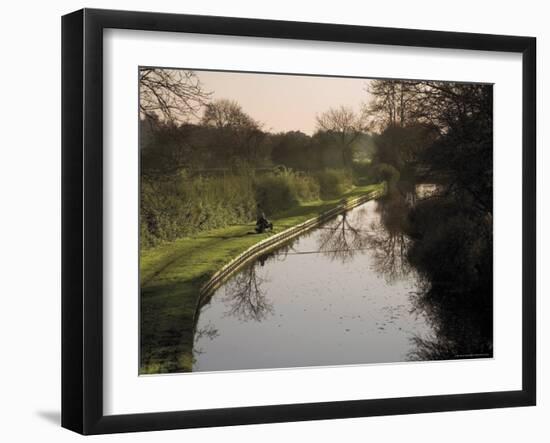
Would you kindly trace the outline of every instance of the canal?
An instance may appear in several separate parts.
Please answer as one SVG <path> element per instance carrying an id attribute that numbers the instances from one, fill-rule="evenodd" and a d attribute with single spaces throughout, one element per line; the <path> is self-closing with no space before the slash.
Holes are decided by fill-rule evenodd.
<path id="1" fill-rule="evenodd" d="M 195 334 L 193 371 L 233 370 L 398 362 L 407 361 L 415 354 L 417 341 L 434 336 L 433 325 L 413 300 L 422 283 L 407 261 L 406 252 L 408 239 L 400 225 L 411 199 L 401 198 L 397 200 L 369 201 L 294 240 L 280 249 L 258 259 L 234 275 L 214 293 L 210 301 L 200 311 Z"/>

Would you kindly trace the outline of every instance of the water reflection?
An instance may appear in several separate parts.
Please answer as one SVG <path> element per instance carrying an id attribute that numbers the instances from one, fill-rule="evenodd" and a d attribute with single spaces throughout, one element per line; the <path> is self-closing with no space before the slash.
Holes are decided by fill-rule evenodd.
<path id="1" fill-rule="evenodd" d="M 263 266 L 269 257 L 265 254 L 255 263 L 247 267 L 236 275 L 226 286 L 223 301 L 228 308 L 226 315 L 234 316 L 242 321 L 262 321 L 268 315 L 273 314 L 273 305 L 266 296 L 266 290 L 261 288 L 267 278 L 258 275 L 256 270 L 258 266 Z"/>
<path id="2" fill-rule="evenodd" d="M 326 256 L 332 260 L 338 260 L 344 263 L 351 261 L 357 253 L 362 252 L 366 245 L 367 241 L 367 236 L 364 230 L 361 229 L 362 221 L 365 217 L 365 207 L 359 210 L 350 215 L 349 211 L 337 217 L 335 221 L 326 224 L 320 228 L 320 232 L 318 238 L 318 252 L 322 252 Z"/>
<path id="3" fill-rule="evenodd" d="M 491 336 L 492 332 L 488 326 L 493 322 L 484 315 L 484 310 L 477 306 L 471 306 L 459 304 L 448 304 L 433 300 L 429 303 L 425 294 L 420 294 L 414 301 L 418 309 L 426 314 L 429 321 L 433 328 L 433 332 L 426 336 L 416 335 L 411 338 L 416 347 L 410 351 L 407 359 L 420 361 L 433 360 L 442 360 L 472 358 L 483 358 L 492 357 L 493 349 Z"/>
<path id="4" fill-rule="evenodd" d="M 368 238 L 368 244 L 374 254 L 376 271 L 383 275 L 390 282 L 408 275 L 411 271 L 411 267 L 407 259 L 407 254 L 409 239 L 405 233 L 406 229 L 407 215 L 409 208 L 408 202 L 410 198 L 408 193 L 404 198 L 399 194 L 395 194 L 381 198 L 376 209 L 380 215 L 378 223 L 372 225 Z"/>
<path id="5" fill-rule="evenodd" d="M 266 368 L 467 358 L 492 357 L 492 269 L 483 277 L 477 272 L 478 281 L 474 284 L 466 271 L 452 278 L 441 278 L 441 259 L 427 262 L 426 252 L 449 255 L 455 246 L 453 235 L 435 238 L 418 234 L 418 217 L 432 217 L 434 223 L 427 228 L 437 232 L 445 218 L 425 204 L 423 214 L 415 210 L 424 203 L 437 204 L 437 188 L 429 187 L 429 192 L 420 195 L 415 189 L 394 193 L 375 202 L 371 201 L 342 215 L 295 240 L 279 250 L 264 256 L 239 272 L 218 291 L 201 311 L 195 338 L 195 371 Z M 472 228 L 461 219 L 460 232 Z M 471 245 L 464 243 L 460 245 L 471 253 Z"/>
<path id="6" fill-rule="evenodd" d="M 419 290 L 411 299 L 416 312 L 422 312 L 432 327 L 432 332 L 424 336 L 416 334 L 412 339 L 416 347 L 408 356 L 413 360 L 434 360 L 493 357 L 493 245 L 492 214 L 478 208 L 461 198 L 457 198 L 446 192 L 444 186 L 424 186 L 420 191 L 420 198 L 408 212 L 405 229 L 410 239 L 407 251 L 407 260 L 418 274 Z"/>

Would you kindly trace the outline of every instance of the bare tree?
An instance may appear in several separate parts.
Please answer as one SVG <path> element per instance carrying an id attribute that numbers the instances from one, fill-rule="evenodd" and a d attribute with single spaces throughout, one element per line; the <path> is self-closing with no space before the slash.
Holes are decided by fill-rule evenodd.
<path id="1" fill-rule="evenodd" d="M 391 80 L 372 80 L 368 85 L 366 89 L 371 96 L 371 100 L 365 110 L 374 125 L 380 130 L 393 126 L 403 127 L 411 123 L 415 90 L 414 89 L 418 82 Z"/>
<path id="2" fill-rule="evenodd" d="M 317 125 L 318 130 L 323 131 L 334 135 L 341 150 L 342 160 L 344 167 L 350 167 L 352 158 L 352 145 L 357 139 L 367 128 L 362 114 L 358 115 L 349 107 L 341 106 L 338 108 L 332 108 L 316 117 Z"/>
<path id="3" fill-rule="evenodd" d="M 193 71 L 185 70 L 150 68 L 142 68 L 139 72 L 139 81 L 140 95 L 139 106 L 141 118 L 160 119 L 171 122 L 186 122 L 192 117 L 196 117 L 200 110 L 209 100 L 211 93 L 205 91 L 198 77 Z"/>
<path id="4" fill-rule="evenodd" d="M 420 81 L 411 83 L 410 87 L 413 94 L 413 112 L 416 119 L 432 124 L 441 133 L 447 133 L 453 129 L 463 130 L 466 122 L 472 119 L 483 119 L 483 121 L 492 122 L 492 90 L 490 86 L 482 84 L 472 84 L 436 81 Z"/>
<path id="5" fill-rule="evenodd" d="M 463 121 L 474 115 L 489 119 L 492 111 L 492 103 L 490 103 L 487 85 L 436 81 L 388 80 L 374 80 L 369 83 L 366 89 L 371 97 L 369 104 L 365 107 L 365 112 L 380 132 L 391 126 L 405 127 L 420 124 L 431 127 L 441 134 L 447 132 L 451 128 L 462 125 Z"/>

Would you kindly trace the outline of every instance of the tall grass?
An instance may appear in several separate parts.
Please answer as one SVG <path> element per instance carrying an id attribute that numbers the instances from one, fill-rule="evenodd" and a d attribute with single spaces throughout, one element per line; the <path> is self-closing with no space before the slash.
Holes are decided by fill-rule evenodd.
<path id="1" fill-rule="evenodd" d="M 246 221 L 253 217 L 255 213 L 255 199 L 252 181 L 236 176 L 214 177 L 190 177 L 183 174 L 167 179 L 143 180 L 141 187 L 141 218 L 140 222 L 141 238 L 141 247 L 153 246 L 162 240 L 173 240 L 180 237 L 191 235 L 197 232 Z"/>
<path id="2" fill-rule="evenodd" d="M 319 199 L 321 194 L 321 185 L 317 177 L 283 168 L 256 177 L 253 173 L 241 171 L 226 176 L 191 176 L 184 172 L 168 178 L 142 179 L 141 196 L 140 243 L 143 248 L 151 247 L 163 241 L 169 241 L 203 231 L 240 223 L 248 223 L 256 218 L 258 204 L 268 217 L 280 211 L 286 210 L 299 203 Z M 341 192 L 339 187 L 335 192 Z"/>
<path id="3" fill-rule="evenodd" d="M 297 173 L 287 169 L 283 169 L 271 174 L 263 175 L 256 178 L 254 183 L 256 200 L 257 204 L 267 213 L 272 213 L 290 208 L 300 202 L 320 199 L 320 187 L 318 182 L 311 176 L 301 173 Z"/>

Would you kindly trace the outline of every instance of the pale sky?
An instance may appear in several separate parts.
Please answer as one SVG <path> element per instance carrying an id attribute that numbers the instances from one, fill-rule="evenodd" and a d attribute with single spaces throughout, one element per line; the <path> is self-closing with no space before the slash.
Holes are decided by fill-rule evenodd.
<path id="1" fill-rule="evenodd" d="M 365 90 L 368 83 L 367 79 L 359 79 L 289 75 L 198 71 L 197 71 L 195 72 L 203 84 L 206 91 L 213 91 L 213 99 L 228 99 L 237 101 L 246 113 L 264 125 L 264 130 L 274 132 L 298 130 L 311 135 L 315 132 L 315 116 L 331 108 L 343 105 L 351 107 L 354 111 L 359 112 L 363 103 L 368 102 L 368 94 Z"/>

